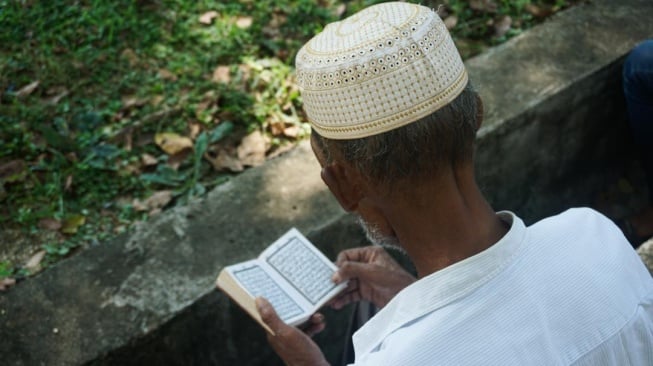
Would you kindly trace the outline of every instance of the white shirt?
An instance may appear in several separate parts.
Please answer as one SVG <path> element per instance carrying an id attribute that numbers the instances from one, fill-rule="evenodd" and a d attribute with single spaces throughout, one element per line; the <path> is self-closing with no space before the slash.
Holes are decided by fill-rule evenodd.
<path id="1" fill-rule="evenodd" d="M 605 217 L 590 209 L 572 209 L 526 228 L 519 218 L 508 212 L 499 213 L 503 220 L 511 224 L 510 230 L 499 242 L 482 252 L 421 279 L 402 291 L 353 336 L 357 366 L 472 365 L 653 365 L 653 280 L 638 256 L 616 226 Z"/>

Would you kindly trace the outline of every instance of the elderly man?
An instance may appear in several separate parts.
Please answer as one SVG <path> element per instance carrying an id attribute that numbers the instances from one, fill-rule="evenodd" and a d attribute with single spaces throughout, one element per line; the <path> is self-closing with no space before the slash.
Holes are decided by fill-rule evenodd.
<path id="1" fill-rule="evenodd" d="M 618 228 L 606 218 L 589 209 L 573 209 L 526 227 L 520 218 L 508 211 L 494 212 L 474 182 L 473 141 L 482 120 L 482 102 L 468 84 L 467 73 L 450 36 L 436 12 L 422 6 L 396 2 L 372 6 L 343 21 L 331 24 L 305 45 L 296 57 L 298 83 L 301 87 L 305 111 L 313 127 L 312 147 L 322 167 L 321 177 L 345 210 L 358 214 L 372 242 L 402 248 L 412 260 L 418 272 L 418 280 L 406 272 L 378 245 L 341 252 L 334 281 L 350 280 L 347 290 L 332 303 L 336 308 L 363 298 L 382 309 L 354 334 L 355 365 L 653 365 L 653 280 Z M 267 340 L 288 365 L 322 365 L 327 363 L 319 349 L 306 333 L 283 323 L 266 300 L 258 298 L 258 312 L 274 332 Z M 315 322 L 310 332 L 321 329 L 322 323 Z"/>

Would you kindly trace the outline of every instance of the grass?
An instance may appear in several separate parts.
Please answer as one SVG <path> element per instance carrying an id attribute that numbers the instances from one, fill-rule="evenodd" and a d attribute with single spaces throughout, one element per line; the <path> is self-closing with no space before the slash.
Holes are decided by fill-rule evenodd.
<path id="1" fill-rule="evenodd" d="M 164 207 L 185 203 L 230 178 L 236 170 L 214 165 L 213 156 L 225 150 L 232 159 L 243 136 L 258 129 L 268 137 L 269 153 L 306 135 L 309 130 L 302 117 L 300 96 L 292 81 L 292 62 L 299 47 L 326 24 L 379 1 L 351 0 L 343 13 L 342 2 L 334 0 L 256 0 L 224 1 L 144 0 L 20 1 L 0 0 L 0 230 L 19 232 L 29 238 L 35 248 L 48 252 L 41 268 L 79 249 L 107 240 Z M 549 14 L 578 2 L 557 0 L 479 1 L 445 0 L 441 14 L 457 25 L 451 30 L 465 58 L 516 35 L 544 18 L 534 10 Z M 29 275 L 22 262 L 0 255 L 0 277 Z M 172 199 L 155 207 L 140 208 L 138 203 L 161 191 L 170 191 Z M 164 132 L 170 142 L 188 147 L 175 154 L 159 140 Z M 510 16 L 509 28 L 498 33 L 496 24 Z"/>

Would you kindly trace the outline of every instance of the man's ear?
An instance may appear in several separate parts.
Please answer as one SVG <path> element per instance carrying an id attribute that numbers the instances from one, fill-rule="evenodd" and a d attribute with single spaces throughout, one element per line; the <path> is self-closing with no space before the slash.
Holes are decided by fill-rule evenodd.
<path id="1" fill-rule="evenodd" d="M 321 171 L 321 178 L 341 205 L 348 213 L 356 210 L 363 195 L 361 191 L 359 182 L 357 182 L 355 177 L 347 170 L 347 168 L 336 162 L 337 163 L 328 164 L 323 167 Z"/>

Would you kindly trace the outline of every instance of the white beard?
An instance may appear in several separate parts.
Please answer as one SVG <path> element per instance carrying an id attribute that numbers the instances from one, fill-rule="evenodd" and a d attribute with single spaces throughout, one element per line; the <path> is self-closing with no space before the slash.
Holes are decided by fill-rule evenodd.
<path id="1" fill-rule="evenodd" d="M 399 242 L 396 237 L 392 237 L 386 236 L 382 234 L 377 226 L 369 223 L 364 220 L 361 216 L 357 216 L 358 222 L 363 229 L 365 233 L 368 240 L 374 245 L 380 246 L 387 249 L 397 250 L 404 254 L 406 254 L 405 250 L 401 246 Z"/>

